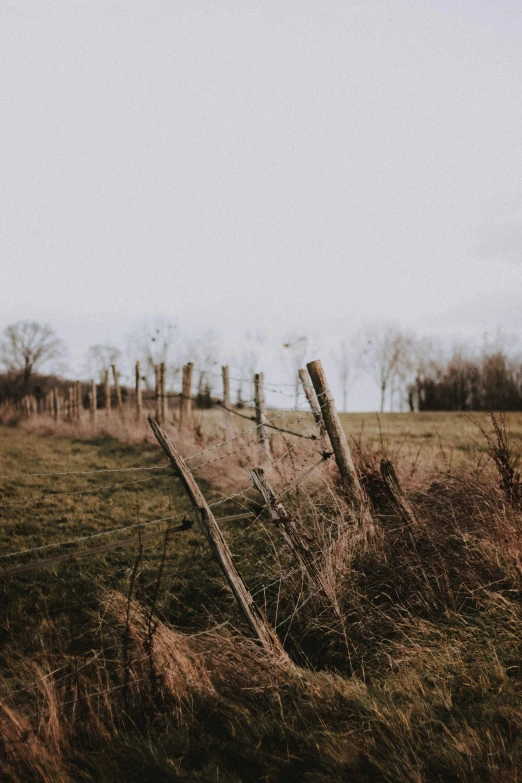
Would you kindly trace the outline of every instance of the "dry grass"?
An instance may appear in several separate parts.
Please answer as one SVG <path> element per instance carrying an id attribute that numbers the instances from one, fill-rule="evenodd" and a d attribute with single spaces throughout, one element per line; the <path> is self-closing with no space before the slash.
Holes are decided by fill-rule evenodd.
<path id="1" fill-rule="evenodd" d="M 140 781 L 380 781 L 422 783 L 448 781 L 508 783 L 522 777 L 521 549 L 522 517 L 517 490 L 516 451 L 502 430 L 487 429 L 495 438 L 456 461 L 432 454 L 413 463 L 398 441 L 358 438 L 355 453 L 361 476 L 371 501 L 376 533 L 367 541 L 354 536 L 353 514 L 339 495 L 334 465 L 329 464 L 309 474 L 283 500 L 311 548 L 328 590 L 320 592 L 296 565 L 275 528 L 262 518 L 254 525 L 226 531 L 242 571 L 294 663 L 290 667 L 266 657 L 249 636 L 220 576 L 191 536 L 165 544 L 152 562 L 144 550 L 132 549 L 124 559 L 44 572 L 3 586 L 1 674 L 1 774 L 8 783 L 27 781 Z M 380 472 L 381 457 L 393 456 L 399 477 L 419 524 L 407 525 L 391 499 Z M 237 485 L 256 458 L 242 452 L 225 461 L 206 466 L 204 476 L 220 486 Z M 307 443 L 283 460 L 272 481 L 277 488 L 287 485 L 314 456 L 315 444 Z M 45 592 L 45 610 L 34 611 L 34 596 Z M 67 440 L 65 431 L 60 446 L 50 432 L 45 440 L 60 452 Z M 278 454 L 285 453 L 285 439 L 278 435 Z M 218 431 L 201 441 L 211 445 Z M 25 435 L 36 449 L 33 432 Z M 176 578 L 176 567 L 188 569 Z"/>

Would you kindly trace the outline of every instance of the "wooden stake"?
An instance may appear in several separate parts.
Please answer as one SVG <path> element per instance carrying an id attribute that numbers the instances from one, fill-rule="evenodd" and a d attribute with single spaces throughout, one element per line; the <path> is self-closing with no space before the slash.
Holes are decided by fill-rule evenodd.
<path id="1" fill-rule="evenodd" d="M 168 406 L 167 387 L 166 378 L 167 372 L 166 367 L 166 363 L 162 362 L 160 366 L 160 379 L 161 413 L 161 422 L 164 426 L 168 420 Z"/>
<path id="2" fill-rule="evenodd" d="M 397 509 L 404 521 L 407 525 L 418 526 L 418 521 L 413 507 L 401 486 L 392 462 L 387 459 L 382 459 L 380 467 L 382 476 L 384 481 Z"/>
<path id="3" fill-rule="evenodd" d="M 154 366 L 155 382 L 155 415 L 157 420 L 160 421 L 161 419 L 161 414 L 160 391 L 161 386 L 160 383 L 160 368 L 159 364 Z"/>
<path id="4" fill-rule="evenodd" d="M 306 369 L 299 369 L 298 374 L 299 378 L 301 381 L 305 395 L 313 414 L 315 422 L 319 427 L 321 437 L 325 438 L 326 431 L 320 405 L 318 401 L 308 372 Z"/>
<path id="5" fill-rule="evenodd" d="M 325 374 L 320 361 L 316 360 L 306 364 L 319 404 L 320 404 L 325 425 L 332 447 L 341 478 L 343 487 L 350 498 L 362 504 L 366 504 L 365 494 L 360 484 L 345 434 L 340 421 L 333 398 L 331 394 Z"/>
<path id="6" fill-rule="evenodd" d="M 156 422 L 153 417 L 149 416 L 148 421 L 160 445 L 180 479 L 197 513 L 203 531 L 251 630 L 268 653 L 275 653 L 288 660 L 286 655 L 278 638 L 256 606 L 233 561 L 232 556 L 215 518 L 191 473 L 174 444 Z"/>
<path id="7" fill-rule="evenodd" d="M 53 413 L 55 420 L 59 420 L 61 416 L 62 400 L 58 387 L 54 387 L 54 396 L 53 403 L 54 401 Z"/>
<path id="8" fill-rule="evenodd" d="M 141 380 L 140 363 L 141 362 L 137 361 L 135 367 L 135 381 L 136 403 L 136 418 L 139 420 L 142 414 L 142 397 Z"/>
<path id="9" fill-rule="evenodd" d="M 257 427 L 258 441 L 262 446 L 268 456 L 271 457 L 270 443 L 265 428 L 266 418 L 264 388 L 264 373 L 258 373 L 254 375 L 254 393 L 256 420 Z"/>
<path id="10" fill-rule="evenodd" d="M 193 424 L 192 409 L 192 401 L 191 390 L 194 364 L 190 362 L 183 367 L 182 388 L 180 411 L 180 430 L 192 428 Z"/>
<path id="11" fill-rule="evenodd" d="M 76 381 L 75 389 L 76 405 L 76 419 L 81 420 L 83 409 L 83 404 L 82 385 L 80 381 Z"/>
<path id="12" fill-rule="evenodd" d="M 251 479 L 255 487 L 261 494 L 265 502 L 271 520 L 277 524 L 287 544 L 293 552 L 297 560 L 309 578 L 326 596 L 332 603 L 336 613 L 340 615 L 340 611 L 335 596 L 330 589 L 327 582 L 316 565 L 316 559 L 298 529 L 295 523 L 287 513 L 281 503 L 277 502 L 277 498 L 266 478 L 263 468 L 254 468 L 250 473 Z"/>
<path id="13" fill-rule="evenodd" d="M 91 380 L 90 399 L 90 410 L 91 418 L 93 422 L 96 420 L 97 408 L 97 389 L 95 380 Z"/>
<path id="14" fill-rule="evenodd" d="M 114 385 L 116 393 L 117 403 L 118 410 L 121 415 L 122 412 L 122 401 L 121 390 L 119 382 L 119 371 L 118 373 L 115 363 L 112 366 Z"/>
<path id="15" fill-rule="evenodd" d="M 107 417 L 110 413 L 111 409 L 111 391 L 109 370 L 104 370 L 104 380 L 105 402 L 105 406 Z"/>
<path id="16" fill-rule="evenodd" d="M 223 403 L 226 409 L 231 407 L 230 381 L 229 366 L 227 365 L 222 366 L 223 394 Z M 231 432 L 231 416 L 229 410 L 224 410 L 224 419 L 226 436 L 228 437 Z"/>
<path id="17" fill-rule="evenodd" d="M 69 386 L 68 391 L 68 418 L 70 419 L 74 418 L 75 414 L 75 409 L 74 390 L 73 386 Z"/>

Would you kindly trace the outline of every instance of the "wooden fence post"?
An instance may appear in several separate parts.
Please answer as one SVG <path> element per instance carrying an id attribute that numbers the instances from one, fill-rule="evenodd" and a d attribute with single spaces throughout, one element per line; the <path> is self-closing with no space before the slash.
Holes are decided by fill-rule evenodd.
<path id="1" fill-rule="evenodd" d="M 56 421 L 60 418 L 61 414 L 62 400 L 58 387 L 54 387 L 54 396 L 53 401 L 54 405 L 53 410 L 53 415 Z"/>
<path id="2" fill-rule="evenodd" d="M 382 459 L 380 466 L 382 476 L 385 483 L 397 509 L 407 525 L 418 526 L 418 521 L 413 507 L 406 494 L 401 486 L 392 462 L 388 459 Z"/>
<path id="3" fill-rule="evenodd" d="M 230 551 L 213 514 L 191 473 L 174 444 L 150 415 L 148 421 L 160 445 L 180 479 L 196 511 L 203 531 L 237 601 L 250 628 L 267 652 L 277 654 L 288 661 L 288 658 L 278 638 L 254 603 L 253 599 L 235 565 Z"/>
<path id="4" fill-rule="evenodd" d="M 135 382 L 136 404 L 136 418 L 139 420 L 142 414 L 142 397 L 141 380 L 140 363 L 141 362 L 137 361 L 135 367 Z"/>
<path id="5" fill-rule="evenodd" d="M 155 391 L 155 417 L 159 422 L 161 418 L 160 389 L 160 365 L 154 365 Z"/>
<path id="6" fill-rule="evenodd" d="M 320 406 L 315 393 L 308 371 L 305 369 L 298 369 L 298 376 L 301 381 L 305 395 L 313 414 L 315 422 L 319 427 L 320 434 L 324 439 L 326 432 L 324 422 Z"/>
<path id="7" fill-rule="evenodd" d="M 329 388 L 325 374 L 320 361 L 316 360 L 307 364 L 307 366 L 322 413 L 326 429 L 329 437 L 341 478 L 343 487 L 350 498 L 362 504 L 366 504 L 365 494 L 360 483 L 353 461 L 347 440 L 338 415 L 334 401 Z"/>
<path id="8" fill-rule="evenodd" d="M 75 389 L 76 405 L 76 418 L 81 421 L 83 409 L 83 404 L 82 385 L 80 381 L 76 381 Z"/>
<path id="9" fill-rule="evenodd" d="M 121 390 L 119 382 L 119 371 L 118 373 L 115 363 L 112 366 L 113 377 L 116 394 L 118 411 L 121 415 L 122 412 L 122 401 Z"/>
<path id="10" fill-rule="evenodd" d="M 90 399 L 90 410 L 91 418 L 93 422 L 96 420 L 97 408 L 97 389 L 95 379 L 91 380 Z"/>
<path id="11" fill-rule="evenodd" d="M 104 370 L 104 381 L 105 403 L 105 408 L 108 417 L 111 410 L 111 391 L 109 370 Z"/>
<path id="12" fill-rule="evenodd" d="M 255 407 L 258 441 L 262 446 L 264 450 L 269 457 L 271 456 L 270 443 L 265 429 L 266 417 L 265 405 L 264 386 L 264 373 L 258 373 L 254 375 L 254 391 Z"/>
<path id="13" fill-rule="evenodd" d="M 181 403 L 180 404 L 180 430 L 184 429 L 192 428 L 193 424 L 192 409 L 192 394 L 191 390 L 194 364 L 190 362 L 183 367 Z"/>
<path id="14" fill-rule="evenodd" d="M 167 373 L 166 363 L 162 362 L 160 365 L 160 379 L 161 411 L 161 422 L 163 425 L 167 424 L 168 416 L 168 408 L 167 385 L 166 379 Z"/>
<path id="15" fill-rule="evenodd" d="M 222 367 L 223 395 L 223 403 L 226 409 L 230 409 L 231 407 L 230 380 L 229 367 L 230 366 L 226 365 Z M 224 410 L 224 415 L 225 431 L 228 438 L 231 432 L 231 415 L 229 410 Z"/>
<path id="16" fill-rule="evenodd" d="M 68 418 L 70 419 L 74 418 L 75 414 L 75 409 L 74 390 L 73 386 L 69 386 L 68 389 Z"/>

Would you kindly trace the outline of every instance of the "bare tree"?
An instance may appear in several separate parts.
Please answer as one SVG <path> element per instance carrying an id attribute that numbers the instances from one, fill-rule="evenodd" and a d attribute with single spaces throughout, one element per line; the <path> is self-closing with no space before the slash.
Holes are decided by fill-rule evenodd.
<path id="1" fill-rule="evenodd" d="M 167 364 L 169 374 L 173 382 L 180 372 L 182 363 L 180 355 L 178 327 L 173 323 L 164 319 L 160 319 L 151 324 L 145 323 L 128 337 L 128 355 L 132 362 L 139 360 L 144 380 L 149 388 L 154 385 L 154 377 L 155 367 L 163 362 Z"/>
<path id="2" fill-rule="evenodd" d="M 356 377 L 355 368 L 356 363 L 353 357 L 354 350 L 351 341 L 344 339 L 339 341 L 338 346 L 333 352 L 333 357 L 336 364 L 338 376 L 342 392 L 342 410 L 347 411 L 347 404 L 348 392 Z"/>
<path id="3" fill-rule="evenodd" d="M 295 405 L 297 407 L 299 401 L 300 385 L 298 374 L 299 369 L 304 368 L 305 359 L 309 351 L 309 338 L 304 335 L 300 335 L 293 333 L 287 337 L 283 344 L 281 356 L 286 372 L 294 387 Z"/>
<path id="4" fill-rule="evenodd" d="M 407 379 L 413 365 L 414 335 L 408 331 L 402 331 L 398 326 L 384 324 L 380 326 L 369 326 L 358 336 L 358 364 L 378 383 L 380 394 L 380 411 L 384 410 L 387 394 L 390 398 L 390 407 L 393 407 L 393 394 L 402 389 Z"/>
<path id="5" fill-rule="evenodd" d="M 0 359 L 7 369 L 20 372 L 25 386 L 29 382 L 33 373 L 41 369 L 43 365 L 52 360 L 62 358 L 65 353 L 64 345 L 49 325 L 30 321 L 19 321 L 4 329 L 4 338 L 0 345 Z"/>
<path id="6" fill-rule="evenodd" d="M 88 375 L 91 377 L 97 377 L 101 384 L 103 380 L 105 370 L 110 370 L 111 366 L 117 363 L 121 355 L 121 351 L 118 347 L 109 344 L 105 345 L 100 344 L 92 346 L 88 349 L 87 356 L 87 363 Z"/>

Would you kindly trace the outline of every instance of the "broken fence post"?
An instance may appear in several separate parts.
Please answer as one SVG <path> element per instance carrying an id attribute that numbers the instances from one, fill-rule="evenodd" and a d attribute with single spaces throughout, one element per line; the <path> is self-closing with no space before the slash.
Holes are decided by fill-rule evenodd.
<path id="1" fill-rule="evenodd" d="M 202 529 L 239 605 L 250 628 L 267 652 L 276 653 L 285 658 L 287 656 L 277 636 L 255 604 L 233 561 L 231 553 L 214 516 L 191 473 L 174 444 L 160 427 L 153 417 L 148 416 L 148 421 L 160 445 L 180 479 L 198 515 Z"/>
<path id="2" fill-rule="evenodd" d="M 393 463 L 388 459 L 382 459 L 380 464 L 381 474 L 396 507 L 404 521 L 407 525 L 418 526 L 418 521 L 414 510 L 398 479 Z"/>
<path id="3" fill-rule="evenodd" d="M 270 443 L 265 429 L 266 417 L 264 389 L 264 373 L 258 373 L 254 375 L 254 391 L 255 409 L 258 441 L 262 446 L 267 455 L 271 457 Z"/>
<path id="4" fill-rule="evenodd" d="M 301 381 L 306 398 L 309 404 L 316 423 L 319 427 L 321 437 L 325 437 L 326 433 L 324 421 L 321 410 L 321 407 L 317 399 L 308 371 L 305 369 L 298 369 L 298 376 Z"/>

